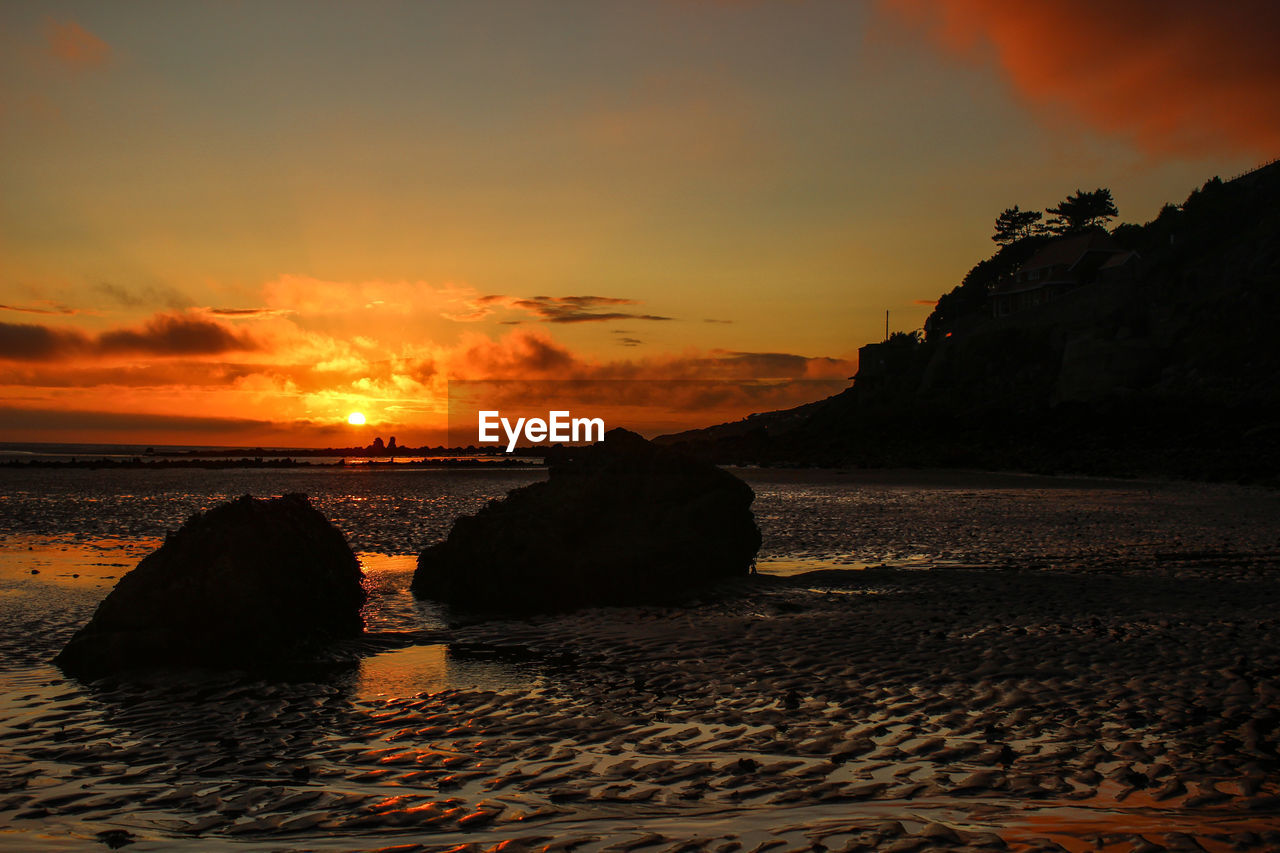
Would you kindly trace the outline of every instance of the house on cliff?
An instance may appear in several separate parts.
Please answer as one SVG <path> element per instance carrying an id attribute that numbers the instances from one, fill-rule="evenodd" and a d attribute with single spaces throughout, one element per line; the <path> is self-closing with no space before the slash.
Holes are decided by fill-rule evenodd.
<path id="1" fill-rule="evenodd" d="M 853 378 L 857 388 L 864 391 L 888 389 L 900 385 L 923 369 L 924 363 L 921 358 L 928 358 L 923 346 L 923 336 L 918 332 L 895 332 L 884 341 L 861 346 L 858 351 L 858 372 Z"/>
<path id="2" fill-rule="evenodd" d="M 1100 281 L 1124 281 L 1136 278 L 1139 258 L 1138 253 L 1122 249 L 1105 231 L 1098 230 L 1060 238 L 1048 243 L 1022 265 L 1014 275 L 997 284 L 991 294 L 990 300 L 993 316 L 1003 317 L 1053 301 L 1070 290 Z"/>

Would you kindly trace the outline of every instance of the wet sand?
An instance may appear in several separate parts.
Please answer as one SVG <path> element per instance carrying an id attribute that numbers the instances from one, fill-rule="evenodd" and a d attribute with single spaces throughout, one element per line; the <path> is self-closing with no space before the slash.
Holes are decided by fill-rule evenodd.
<path id="1" fill-rule="evenodd" d="M 1260 490 L 1163 484 L 1023 489 L 985 484 L 875 487 L 761 482 L 757 509 L 767 539 L 761 567 L 779 572 L 730 585 L 687 609 L 612 608 L 527 620 L 450 624 L 441 609 L 406 595 L 411 559 L 365 554 L 374 594 L 361 662 L 299 680 L 190 673 L 78 685 L 44 663 L 105 590 L 127 549 L 28 541 L 31 552 L 6 541 L 0 613 L 27 619 L 0 634 L 5 690 L 0 700 L 0 848 L 40 850 L 93 849 L 128 840 L 130 850 L 891 850 L 978 849 L 1227 850 L 1280 848 L 1280 538 L 1275 495 Z M 48 558 L 38 577 L 20 570 Z"/>

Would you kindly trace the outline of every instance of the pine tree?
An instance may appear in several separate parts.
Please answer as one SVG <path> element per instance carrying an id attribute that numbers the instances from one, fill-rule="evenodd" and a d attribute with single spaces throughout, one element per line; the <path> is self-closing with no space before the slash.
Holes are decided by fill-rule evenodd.
<path id="1" fill-rule="evenodd" d="M 1038 211 L 1023 211 L 1016 205 L 1003 211 L 998 217 L 995 223 L 995 233 L 991 239 L 1002 245 L 1009 245 L 1020 240 L 1043 232 L 1043 227 L 1040 223 L 1043 215 Z"/>
<path id="2" fill-rule="evenodd" d="M 1084 192 L 1079 189 L 1056 207 L 1050 208 L 1045 211 L 1053 216 L 1049 221 L 1047 226 L 1049 231 L 1055 234 L 1063 235 L 1079 233 L 1095 227 L 1104 227 L 1110 219 L 1118 215 L 1118 211 L 1112 197 L 1110 190 L 1106 188 L 1099 188 L 1091 192 Z"/>

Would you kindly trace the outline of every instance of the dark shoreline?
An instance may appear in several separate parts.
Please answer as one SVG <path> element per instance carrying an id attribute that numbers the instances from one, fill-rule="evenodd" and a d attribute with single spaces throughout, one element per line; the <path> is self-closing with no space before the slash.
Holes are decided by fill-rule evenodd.
<path id="1" fill-rule="evenodd" d="M 495 458 L 491 461 L 479 459 L 385 460 L 315 462 L 290 458 L 164 459 L 146 459 L 139 457 L 125 460 L 110 459 L 66 460 L 11 460 L 0 462 L 0 468 L 21 469 L 179 469 L 284 468 L 426 469 L 493 468 L 542 468 L 542 462 L 526 459 L 509 459 Z"/>

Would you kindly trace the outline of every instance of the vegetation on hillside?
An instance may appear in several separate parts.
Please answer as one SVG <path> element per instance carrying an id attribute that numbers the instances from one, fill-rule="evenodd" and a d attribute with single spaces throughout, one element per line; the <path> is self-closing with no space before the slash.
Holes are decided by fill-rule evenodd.
<path id="1" fill-rule="evenodd" d="M 678 437 L 689 449 L 722 462 L 744 461 L 772 464 L 945 465 L 1119 474 L 1153 473 L 1280 483 L 1280 337 L 1273 331 L 1280 312 L 1280 164 L 1273 164 L 1226 183 L 1215 177 L 1144 224 L 1121 224 L 1108 233 L 1118 246 L 1140 255 L 1136 276 L 1084 285 L 1050 308 L 994 318 L 991 292 L 1058 235 L 1102 231 L 1117 211 L 1109 190 L 1077 191 L 1046 213 L 1009 207 L 995 219 L 995 253 L 975 264 L 954 289 L 940 297 L 923 335 L 904 332 L 865 351 L 876 363 L 861 366 L 855 386 L 822 402 Z"/>

